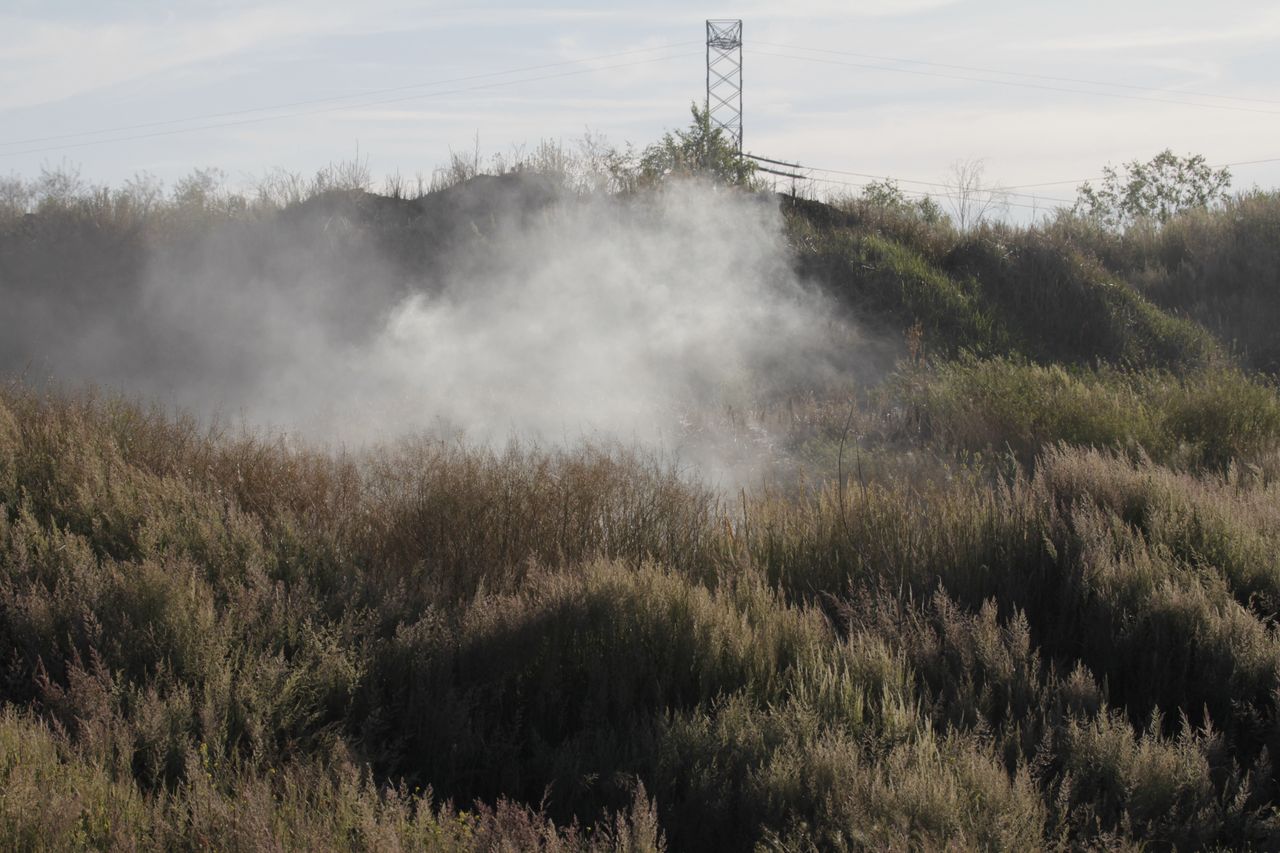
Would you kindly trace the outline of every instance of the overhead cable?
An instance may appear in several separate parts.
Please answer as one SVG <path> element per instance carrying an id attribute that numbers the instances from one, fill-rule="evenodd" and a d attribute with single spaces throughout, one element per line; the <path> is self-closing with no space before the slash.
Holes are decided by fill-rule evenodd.
<path id="1" fill-rule="evenodd" d="M 40 153 L 203 131 L 341 111 L 437 97 L 568 77 L 691 57 L 700 54 L 682 53 L 538 76 L 518 78 L 444 90 L 373 100 L 355 101 L 322 108 L 198 125 L 194 126 L 41 147 L 0 152 L 0 157 Z"/>

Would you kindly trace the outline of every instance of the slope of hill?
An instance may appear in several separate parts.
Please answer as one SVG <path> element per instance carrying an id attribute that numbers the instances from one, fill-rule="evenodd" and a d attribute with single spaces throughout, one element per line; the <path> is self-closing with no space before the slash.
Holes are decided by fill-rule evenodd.
<path id="1" fill-rule="evenodd" d="M 991 226 L 966 237 L 910 221 L 907 215 L 855 209 L 847 214 L 817 202 L 783 200 L 790 213 L 792 236 L 801 270 L 826 284 L 861 316 L 873 314 L 902 329 L 918 321 L 939 352 L 952 355 L 962 349 L 985 354 L 1019 354 L 1037 361 L 1093 364 L 1100 362 L 1137 367 L 1190 367 L 1220 361 L 1220 346 L 1197 323 L 1159 308 L 1127 281 L 1123 270 L 1108 269 L 1094 252 L 1042 231 Z"/>

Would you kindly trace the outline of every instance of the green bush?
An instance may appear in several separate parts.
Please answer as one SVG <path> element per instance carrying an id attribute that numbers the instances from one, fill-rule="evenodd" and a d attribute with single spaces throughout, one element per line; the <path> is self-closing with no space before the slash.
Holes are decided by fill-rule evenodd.
<path id="1" fill-rule="evenodd" d="M 1174 465 L 1224 468 L 1231 463 L 1257 463 L 1280 446 L 1280 398 L 1272 385 L 1223 367 L 1180 374 L 1153 371 L 1131 372 L 1105 368 L 1094 370 L 1072 369 L 1058 365 L 1038 365 L 1017 360 L 967 358 L 902 375 L 899 392 L 914 424 L 947 446 L 975 450 L 1010 450 L 1028 462 L 1044 447 L 1057 442 L 1102 448 L 1117 448 Z"/>

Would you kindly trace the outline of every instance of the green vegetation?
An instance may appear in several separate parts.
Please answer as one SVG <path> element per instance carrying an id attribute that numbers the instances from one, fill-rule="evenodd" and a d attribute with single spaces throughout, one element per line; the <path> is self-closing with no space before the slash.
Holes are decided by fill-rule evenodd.
<path id="1" fill-rule="evenodd" d="M 1070 214 L 1036 227 L 980 226 L 962 235 L 935 211 L 884 188 L 840 204 L 782 199 L 795 266 L 851 314 L 903 344 L 891 376 L 855 399 L 804 396 L 760 406 L 805 477 L 722 495 L 641 452 L 606 446 L 485 448 L 421 437 L 350 455 L 213 430 L 115 397 L 0 386 L 0 845 L 8 849 L 660 850 L 745 849 L 1273 849 L 1280 845 L 1280 634 L 1280 405 L 1269 322 L 1279 319 L 1276 195 L 1257 193 L 1121 231 Z M 351 171 L 253 200 L 227 193 L 205 172 L 173 191 L 92 191 L 58 179 L 0 186 L 0 278 L 20 310 L 33 310 L 40 287 L 127 315 L 145 255 L 215 224 L 257 234 L 327 221 L 335 208 L 389 246 L 426 234 L 443 245 L 458 238 L 438 212 L 448 187 L 418 199 L 373 196 Z M 607 158 L 610 189 L 643 194 L 635 164 Z M 315 250 L 335 263 L 359 241 L 336 228 Z M 424 249 L 402 246 L 395 263 L 421 263 Z M 74 292 L 91 261 L 99 291 Z"/>
<path id="2" fill-rule="evenodd" d="M 1157 228 L 1148 222 L 1119 234 L 1082 219 L 1064 217 L 1048 230 L 1060 242 L 1085 248 L 1157 306 L 1194 320 L 1215 335 L 1245 366 L 1275 374 L 1280 368 L 1280 340 L 1274 333 L 1280 318 L 1280 193 L 1251 191 L 1227 200 L 1216 210 L 1192 210 Z"/>
<path id="3" fill-rule="evenodd" d="M 1104 176 L 1098 188 L 1087 182 L 1080 186 L 1076 210 L 1104 224 L 1114 227 L 1125 227 L 1144 220 L 1153 220 L 1160 224 L 1166 223 L 1176 215 L 1189 210 L 1205 208 L 1226 198 L 1226 190 L 1230 183 L 1230 173 L 1227 168 L 1213 170 L 1201 154 L 1180 158 L 1167 148 L 1145 163 L 1135 160 L 1125 165 L 1123 178 L 1112 166 L 1103 167 Z"/>
<path id="4" fill-rule="evenodd" d="M 674 176 L 700 176 L 716 182 L 734 185 L 746 185 L 754 172 L 754 162 L 740 156 L 732 141 L 720 127 L 713 127 L 710 110 L 700 109 L 695 103 L 691 108 L 692 120 L 688 129 L 666 133 L 661 140 L 645 149 L 638 164 L 638 171 L 642 182 L 649 185 Z"/>
<path id="5" fill-rule="evenodd" d="M 1122 450 L 1177 467 L 1225 467 L 1231 464 L 1256 464 L 1272 450 L 1275 436 L 1280 433 L 1280 399 L 1272 386 L 1230 369 L 1208 369 L 1178 375 L 1159 371 L 1084 370 L 1003 359 L 980 360 L 969 358 L 943 363 L 926 373 L 903 377 L 903 398 L 922 430 L 949 448 L 971 450 L 1010 449 L 1027 463 L 1046 445 L 1058 440 L 1084 446 Z"/>
<path id="6" fill-rule="evenodd" d="M 953 356 L 964 350 L 982 354 L 1018 354 L 1043 362 L 1094 364 L 1100 361 L 1132 367 L 1187 367 L 1217 363 L 1224 343 L 1187 317 L 1175 303 L 1163 308 L 1153 300 L 1158 295 L 1149 278 L 1127 280 L 1129 269 L 1110 270 L 1105 263 L 1113 234 L 1077 221 L 1021 230 L 997 224 L 961 236 L 944 223 L 931 223 L 916 210 L 893 205 L 879 208 L 859 198 L 835 210 L 814 202 L 788 201 L 789 225 L 801 272 L 821 281 L 862 318 L 902 330 L 919 321 L 934 352 Z M 1269 272 L 1280 271 L 1279 262 Z"/>

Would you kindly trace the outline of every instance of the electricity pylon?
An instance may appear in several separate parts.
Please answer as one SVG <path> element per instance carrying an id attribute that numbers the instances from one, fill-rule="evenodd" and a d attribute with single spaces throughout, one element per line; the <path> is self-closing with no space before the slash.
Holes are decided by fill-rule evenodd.
<path id="1" fill-rule="evenodd" d="M 743 138 L 742 84 L 742 19 L 732 20 L 706 20 L 706 70 L 707 74 L 706 93 L 706 109 L 711 127 L 722 129 L 732 140 L 736 151 L 741 155 Z"/>

